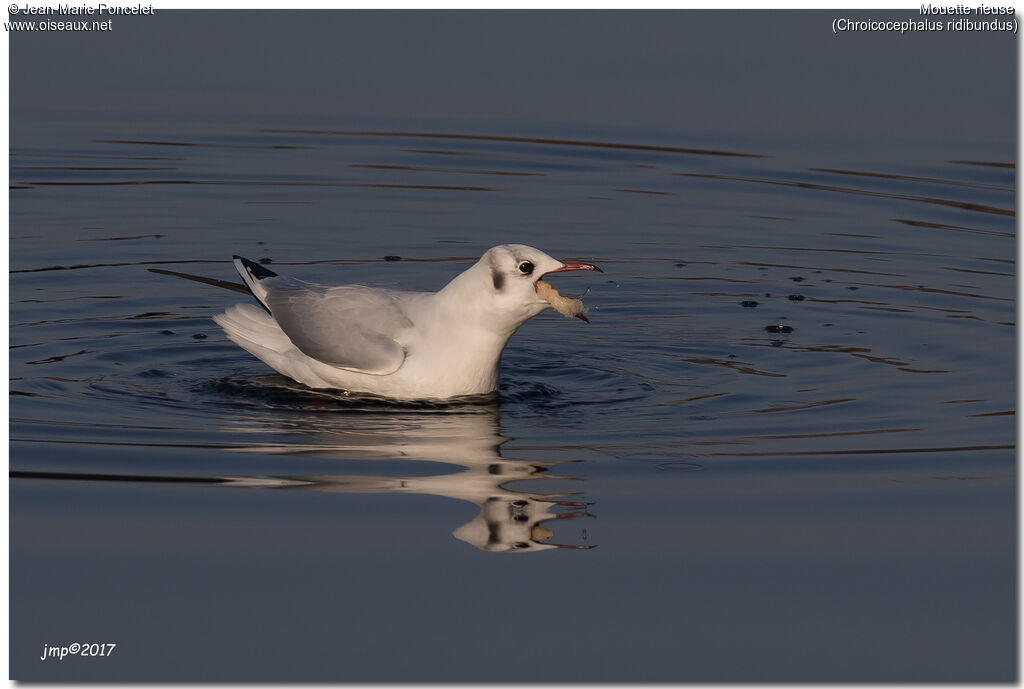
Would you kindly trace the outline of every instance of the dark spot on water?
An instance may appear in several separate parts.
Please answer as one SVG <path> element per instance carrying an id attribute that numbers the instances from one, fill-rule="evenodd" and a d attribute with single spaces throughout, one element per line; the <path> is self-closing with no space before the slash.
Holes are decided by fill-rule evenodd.
<path id="1" fill-rule="evenodd" d="M 675 263 L 674 266 L 678 268 L 681 268 L 686 267 L 687 264 L 683 263 Z"/>
<path id="2" fill-rule="evenodd" d="M 128 317 L 131 319 L 144 319 L 162 317 L 175 315 L 169 312 L 144 312 L 144 313 Z"/>
<path id="3" fill-rule="evenodd" d="M 272 258 L 266 257 L 262 257 L 264 258 L 259 259 L 259 263 L 265 265 L 272 264 L 273 262 Z"/>
<path id="4" fill-rule="evenodd" d="M 12 389 L 13 390 L 9 390 L 9 395 L 14 396 L 37 396 L 37 394 L 35 393 L 26 392 Z"/>
<path id="5" fill-rule="evenodd" d="M 782 341 L 778 340 L 776 340 L 771 342 L 771 346 L 774 347 L 780 347 L 783 345 Z"/>
<path id="6" fill-rule="evenodd" d="M 765 327 L 765 331 L 772 333 L 789 333 L 793 332 L 793 328 L 789 326 L 785 325 L 777 324 L 779 325 L 770 325 Z"/>
<path id="7" fill-rule="evenodd" d="M 787 297 L 791 301 L 802 301 L 806 298 L 802 295 L 796 294 L 792 294 Z"/>
<path id="8" fill-rule="evenodd" d="M 851 290 L 857 290 L 860 289 L 856 286 L 850 286 L 846 289 Z"/>
<path id="9" fill-rule="evenodd" d="M 174 333 L 173 331 L 169 330 L 162 330 L 160 334 L 167 335 L 173 335 Z"/>
<path id="10" fill-rule="evenodd" d="M 740 303 L 741 307 L 752 308 L 759 306 L 759 302 L 752 300 L 745 300 Z"/>
<path id="11" fill-rule="evenodd" d="M 734 354 L 730 354 L 726 356 L 728 357 L 726 358 L 735 358 L 738 356 Z"/>
<path id="12" fill-rule="evenodd" d="M 824 327 L 831 327 L 834 325 L 831 323 L 826 323 L 825 322 Z"/>
<path id="13" fill-rule="evenodd" d="M 833 282 L 832 281 L 832 279 L 825 279 L 824 282 L 829 283 Z"/>
<path id="14" fill-rule="evenodd" d="M 764 297 L 766 298 L 770 298 L 771 297 L 771 293 L 764 293 Z"/>
<path id="15" fill-rule="evenodd" d="M 71 357 L 78 356 L 83 354 L 92 353 L 88 350 L 84 350 L 84 349 L 70 354 L 60 355 L 38 360 L 25 362 L 26 364 L 31 365 L 43 364 L 59 362 Z"/>
<path id="16" fill-rule="evenodd" d="M 797 277 L 792 277 L 789 279 L 795 282 L 801 282 L 805 280 L 805 278 L 800 276 L 795 276 Z"/>
<path id="17" fill-rule="evenodd" d="M 400 256 L 396 255 L 387 255 L 383 257 L 385 261 L 393 262 L 397 261 L 401 261 L 402 259 Z"/>
<path id="18" fill-rule="evenodd" d="M 685 462 L 666 462 L 657 465 L 657 468 L 663 470 L 691 472 L 704 470 L 705 467 L 697 463 Z"/>
<path id="19" fill-rule="evenodd" d="M 264 242 L 262 241 L 257 241 L 256 244 L 259 245 L 264 245 Z"/>
<path id="20" fill-rule="evenodd" d="M 197 333 L 192 336 L 195 339 L 206 339 L 207 335 L 203 333 Z"/>

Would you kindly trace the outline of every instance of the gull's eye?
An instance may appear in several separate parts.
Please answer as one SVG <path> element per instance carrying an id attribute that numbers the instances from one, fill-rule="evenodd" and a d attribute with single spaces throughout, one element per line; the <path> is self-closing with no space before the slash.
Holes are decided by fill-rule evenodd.
<path id="1" fill-rule="evenodd" d="M 527 275 L 533 274 L 534 267 L 533 263 L 528 261 L 524 261 L 519 264 L 518 269 L 522 274 Z"/>

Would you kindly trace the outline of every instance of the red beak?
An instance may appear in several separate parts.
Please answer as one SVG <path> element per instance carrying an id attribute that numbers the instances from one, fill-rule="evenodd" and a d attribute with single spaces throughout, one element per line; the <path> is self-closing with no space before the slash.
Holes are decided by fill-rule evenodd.
<path id="1" fill-rule="evenodd" d="M 544 275 L 555 273 L 584 270 L 592 270 L 603 274 L 603 271 L 598 267 L 592 264 L 573 262 L 563 262 L 563 267 L 555 270 L 549 271 Z"/>

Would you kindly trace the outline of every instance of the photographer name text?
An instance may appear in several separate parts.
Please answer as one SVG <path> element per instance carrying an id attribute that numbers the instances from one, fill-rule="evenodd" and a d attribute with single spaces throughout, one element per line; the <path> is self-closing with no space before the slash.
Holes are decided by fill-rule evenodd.
<path id="1" fill-rule="evenodd" d="M 152 5 L 145 5 L 125 6 L 101 4 L 93 5 L 83 5 L 61 4 L 54 6 L 36 6 L 11 4 L 8 8 L 9 14 L 13 15 L 17 14 L 31 16 L 47 16 L 66 15 L 89 16 L 93 15 L 114 16 L 141 15 L 154 15 L 154 9 Z"/>

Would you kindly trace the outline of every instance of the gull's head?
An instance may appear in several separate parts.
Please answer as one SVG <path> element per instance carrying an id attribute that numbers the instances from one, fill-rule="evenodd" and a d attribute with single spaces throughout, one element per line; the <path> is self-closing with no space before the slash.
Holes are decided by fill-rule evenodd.
<path id="1" fill-rule="evenodd" d="M 476 291 L 483 292 L 489 310 L 511 324 L 514 328 L 553 304 L 538 293 L 538 283 L 543 277 L 556 273 L 591 270 L 602 271 L 594 265 L 584 263 L 560 261 L 535 248 L 523 245 L 508 244 L 494 247 L 487 251 L 469 272 L 473 273 Z M 581 312 L 578 317 L 586 320 Z"/>

